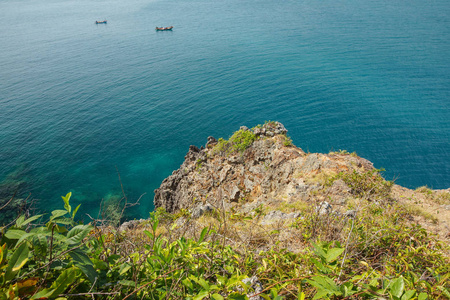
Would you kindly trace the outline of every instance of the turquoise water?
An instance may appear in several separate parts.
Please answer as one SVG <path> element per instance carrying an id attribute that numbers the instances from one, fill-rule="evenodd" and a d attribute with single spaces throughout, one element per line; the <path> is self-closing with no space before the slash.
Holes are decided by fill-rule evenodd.
<path id="1" fill-rule="evenodd" d="M 278 120 L 284 124 L 296 145 L 311 153 L 343 149 L 355 152 L 387 170 L 386 177 L 410 188 L 426 185 L 435 188 L 448 188 L 450 184 L 450 8 L 448 1 L 350 0 L 346 1 L 324 0 L 273 1 L 265 0 L 190 1 L 96 0 L 1 0 L 0 6 L 0 179 L 12 172 L 21 171 L 34 198 L 39 199 L 38 206 L 45 209 L 60 207 L 60 196 L 72 190 L 74 203 L 82 203 L 83 212 L 96 213 L 101 200 L 121 192 L 116 166 L 130 202 L 142 196 L 140 207 L 129 212 L 129 217 L 146 217 L 153 208 L 153 190 L 181 164 L 190 144 L 204 145 L 208 136 L 227 137 L 242 125 L 253 126 L 268 120 Z M 173 32 L 155 32 L 155 26 L 174 26 Z M 94 21 L 108 19 L 108 24 L 95 25 Z"/>

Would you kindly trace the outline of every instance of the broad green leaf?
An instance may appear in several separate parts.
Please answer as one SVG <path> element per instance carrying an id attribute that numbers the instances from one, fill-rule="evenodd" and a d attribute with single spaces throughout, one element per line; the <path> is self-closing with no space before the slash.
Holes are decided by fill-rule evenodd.
<path id="1" fill-rule="evenodd" d="M 79 271 L 77 268 L 71 268 L 63 271 L 57 279 L 52 284 L 49 289 L 45 289 L 34 295 L 31 299 L 50 298 L 54 298 L 65 291 L 76 279 Z"/>
<path id="2" fill-rule="evenodd" d="M 335 284 L 333 280 L 327 277 L 323 276 L 315 276 L 308 280 L 306 281 L 310 283 L 310 284 L 318 288 L 325 289 L 338 295 L 337 293 L 338 291 L 340 295 L 341 293 L 339 287 Z"/>
<path id="3" fill-rule="evenodd" d="M 190 278 L 197 283 L 202 286 L 202 288 L 208 291 L 210 290 L 210 286 L 209 283 L 202 278 L 196 278 L 192 276 Z"/>
<path id="4" fill-rule="evenodd" d="M 7 238 L 12 240 L 19 239 L 24 235 L 26 234 L 26 232 L 22 230 L 14 229 L 9 229 L 5 234 L 5 235 Z"/>
<path id="5" fill-rule="evenodd" d="M 429 296 L 425 293 L 420 293 L 418 297 L 418 300 L 426 300 L 428 297 Z"/>
<path id="6" fill-rule="evenodd" d="M 63 218 L 58 218 L 54 220 L 55 223 L 65 225 L 73 225 L 76 223 L 70 218 L 65 217 Z"/>
<path id="7" fill-rule="evenodd" d="M 41 216 L 42 218 L 42 214 L 40 215 L 33 216 L 27 219 L 22 222 L 21 222 L 20 226 L 18 225 L 16 226 L 21 227 L 25 227 L 23 226 L 27 225 L 32 222 L 40 218 Z"/>
<path id="8" fill-rule="evenodd" d="M 91 283 L 93 283 L 94 282 L 96 277 L 97 277 L 97 273 L 90 258 L 82 251 L 80 249 L 76 249 L 76 250 L 69 252 L 69 256 L 73 259 L 74 265 L 78 267 L 84 273 Z"/>
<path id="9" fill-rule="evenodd" d="M 317 255 L 318 255 L 323 258 L 327 257 L 326 256 L 326 254 L 322 247 L 322 246 L 319 245 L 313 242 L 312 244 Z"/>
<path id="10" fill-rule="evenodd" d="M 78 225 L 74 227 L 67 233 L 67 244 L 76 244 L 81 242 L 88 234 L 92 229 L 92 226 L 88 225 Z"/>
<path id="11" fill-rule="evenodd" d="M 415 294 L 415 290 L 409 290 L 405 292 L 401 298 L 401 300 L 408 300 L 412 298 L 413 298 L 413 297 Z"/>
<path id="12" fill-rule="evenodd" d="M 28 247 L 25 242 L 17 248 L 8 262 L 8 266 L 7 266 L 5 274 L 5 278 L 7 281 L 13 279 L 15 275 L 25 264 L 28 260 L 29 251 Z"/>
<path id="13" fill-rule="evenodd" d="M 208 297 L 208 291 L 203 290 L 201 291 L 194 297 L 193 296 L 193 300 L 200 300 L 206 297 L 207 295 Z"/>
<path id="14" fill-rule="evenodd" d="M 305 300 L 305 296 L 306 296 L 302 291 L 298 296 L 298 300 Z"/>
<path id="15" fill-rule="evenodd" d="M 403 277 L 398 277 L 400 278 L 396 278 L 390 281 L 391 286 L 390 287 L 391 294 L 396 297 L 399 298 L 402 296 L 404 289 L 404 282 Z"/>
<path id="16" fill-rule="evenodd" d="M 18 217 L 16 221 L 16 226 L 20 228 L 21 226 L 22 228 L 22 224 L 25 220 L 25 217 L 26 216 L 22 215 Z"/>
<path id="17" fill-rule="evenodd" d="M 71 211 L 71 207 L 69 203 L 69 201 L 71 197 L 72 193 L 70 192 L 68 193 L 67 193 L 65 197 L 63 196 L 61 196 L 65 204 L 64 207 L 69 213 L 70 215 Z"/>
<path id="18" fill-rule="evenodd" d="M 328 294 L 329 293 L 325 290 L 319 290 L 319 288 L 317 292 L 313 298 L 313 300 L 317 299 L 321 299 L 327 296 Z"/>
<path id="19" fill-rule="evenodd" d="M 193 289 L 194 291 L 194 287 L 191 281 L 187 278 L 186 278 L 182 280 L 183 285 L 187 287 L 188 289 L 192 291 Z"/>
<path id="20" fill-rule="evenodd" d="M 216 293 L 212 295 L 211 294 L 211 298 L 212 298 L 216 300 L 224 300 L 223 296 L 219 295 L 221 294 Z"/>
<path id="21" fill-rule="evenodd" d="M 47 237 L 41 234 L 38 234 L 33 236 L 32 243 L 36 253 L 42 257 L 46 257 L 47 253 L 48 245 L 47 241 Z"/>
<path id="22" fill-rule="evenodd" d="M 329 250 L 326 255 L 326 259 L 327 263 L 329 263 L 337 259 L 338 256 L 342 254 L 345 250 L 345 248 L 333 248 Z"/>
<path id="23" fill-rule="evenodd" d="M 126 262 L 121 265 L 120 266 L 119 271 L 119 275 L 123 275 L 124 274 L 130 269 L 131 269 L 132 266 L 128 263 Z"/>
<path id="24" fill-rule="evenodd" d="M 52 212 L 52 216 L 50 217 L 50 221 L 52 221 L 57 218 L 58 218 L 67 214 L 67 211 L 63 210 L 55 210 L 53 211 Z"/>

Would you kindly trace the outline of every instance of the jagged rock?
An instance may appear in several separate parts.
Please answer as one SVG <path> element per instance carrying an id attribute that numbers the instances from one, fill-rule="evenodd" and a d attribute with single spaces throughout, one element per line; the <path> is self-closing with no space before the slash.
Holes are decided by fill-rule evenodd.
<path id="1" fill-rule="evenodd" d="M 236 186 L 234 186 L 231 191 L 230 194 L 230 198 L 229 196 L 230 201 L 235 202 L 239 200 L 241 192 L 240 191 L 238 187 Z"/>
<path id="2" fill-rule="evenodd" d="M 198 218 L 203 215 L 207 213 L 209 213 L 213 212 L 214 208 L 213 206 L 207 203 L 207 204 L 198 206 L 193 209 L 191 214 L 193 218 Z"/>
<path id="3" fill-rule="evenodd" d="M 332 212 L 332 206 L 326 201 L 322 201 L 316 208 L 316 213 L 317 211 L 319 215 L 324 215 L 328 214 Z"/>
<path id="4" fill-rule="evenodd" d="M 217 143 L 217 141 L 213 136 L 209 136 L 207 139 L 206 147 L 207 145 L 207 148 L 210 144 L 211 146 Z"/>
<path id="5" fill-rule="evenodd" d="M 252 296 L 260 293 L 263 291 L 263 287 L 257 276 L 252 276 L 254 277 L 242 279 L 244 280 L 241 281 L 245 284 L 250 285 L 251 288 L 253 288 L 254 292 L 249 294 L 247 294 L 248 299 L 251 300 L 263 300 L 264 298 L 258 295 L 256 296 Z"/>
<path id="6" fill-rule="evenodd" d="M 250 129 L 246 126 L 242 126 L 241 125 L 240 130 L 247 131 Z"/>
<path id="7" fill-rule="evenodd" d="M 217 141 L 212 136 L 208 137 L 208 146 L 202 150 L 195 146 L 190 146 L 182 165 L 162 182 L 161 186 L 155 190 L 154 204 L 156 208 L 163 207 L 169 212 L 174 212 L 183 208 L 191 208 L 206 200 L 215 207 L 234 205 L 238 210 L 244 203 L 238 203 L 240 199 L 250 202 L 266 204 L 273 199 L 280 201 L 309 201 L 316 194 L 321 192 L 322 184 L 310 180 L 311 176 L 346 171 L 368 167 L 373 169 L 369 162 L 361 158 L 347 155 L 332 156 L 325 154 L 307 154 L 302 150 L 294 146 L 286 147 L 280 135 L 288 132 L 280 122 L 271 122 L 253 128 L 253 132 L 259 136 L 245 151 L 226 155 L 213 152 L 213 144 Z M 342 182 L 336 181 L 329 193 L 336 202 L 347 193 L 348 189 Z M 219 189 L 224 192 L 219 194 Z"/>

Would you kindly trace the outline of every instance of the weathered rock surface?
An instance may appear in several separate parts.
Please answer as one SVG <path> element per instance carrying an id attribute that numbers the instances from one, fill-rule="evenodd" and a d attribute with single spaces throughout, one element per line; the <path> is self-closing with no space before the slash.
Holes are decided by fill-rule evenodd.
<path id="1" fill-rule="evenodd" d="M 221 207 L 225 204 L 233 206 L 237 206 L 243 203 L 258 203 L 263 205 L 267 204 L 268 199 L 287 202 L 308 201 L 317 190 L 321 188 L 321 179 L 328 174 L 356 169 L 361 170 L 373 170 L 373 164 L 362 158 L 348 155 L 332 154 L 306 153 L 301 149 L 292 145 L 285 145 L 287 131 L 281 123 L 275 122 L 251 129 L 242 126 L 240 130 L 252 130 L 258 138 L 253 144 L 242 153 L 237 152 L 226 155 L 220 154 L 213 154 L 213 147 L 218 141 L 214 138 L 209 136 L 205 149 L 200 149 L 195 146 L 190 146 L 189 150 L 181 167 L 164 180 L 159 188 L 155 190 L 154 207 L 163 207 L 169 212 L 174 212 L 182 208 L 191 209 L 198 212 L 195 208 L 207 202 L 216 207 Z M 329 194 L 343 199 L 350 194 L 350 189 L 341 181 L 336 181 L 330 189 Z"/>

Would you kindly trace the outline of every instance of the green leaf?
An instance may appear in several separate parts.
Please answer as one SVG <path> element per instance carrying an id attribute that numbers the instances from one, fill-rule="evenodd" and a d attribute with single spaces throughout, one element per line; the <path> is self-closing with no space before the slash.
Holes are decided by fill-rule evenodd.
<path id="1" fill-rule="evenodd" d="M 26 234 L 26 232 L 22 230 L 13 229 L 9 229 L 5 234 L 5 235 L 7 238 L 12 240 L 19 239 L 24 235 Z"/>
<path id="2" fill-rule="evenodd" d="M 22 215 L 18 217 L 16 221 L 16 226 L 20 228 L 21 226 L 22 228 L 22 224 L 25 220 L 25 217 L 26 216 Z"/>
<path id="3" fill-rule="evenodd" d="M 28 260 L 29 251 L 28 247 L 25 242 L 17 248 L 8 262 L 8 264 L 5 273 L 5 280 L 8 281 L 14 278 L 14 277 L 19 271 L 26 263 Z"/>
<path id="4" fill-rule="evenodd" d="M 246 296 L 239 293 L 234 293 L 229 295 L 228 295 L 227 299 L 234 300 L 246 300 L 249 298 L 247 297 Z"/>
<path id="5" fill-rule="evenodd" d="M 305 296 L 307 296 L 302 292 L 298 294 L 298 300 L 305 300 Z"/>
<path id="6" fill-rule="evenodd" d="M 211 296 L 211 297 L 216 300 L 224 300 L 223 296 L 222 296 L 219 294 L 216 293 Z"/>
<path id="7" fill-rule="evenodd" d="M 33 242 L 32 243 L 35 250 L 35 253 L 41 256 L 42 257 L 46 257 L 47 253 L 48 245 L 47 241 L 47 237 L 41 234 L 32 234 L 34 235 L 32 240 Z"/>
<path id="8" fill-rule="evenodd" d="M 67 211 L 63 210 L 55 210 L 53 211 L 52 212 L 52 216 L 50 217 L 50 221 L 52 221 L 57 218 L 58 218 L 67 214 Z"/>
<path id="9" fill-rule="evenodd" d="M 18 225 L 16 220 L 16 223 L 17 227 L 25 227 L 23 226 L 27 225 L 32 222 L 40 218 L 41 216 L 42 218 L 42 214 L 40 215 L 33 216 L 21 222 L 19 226 L 19 223 Z"/>
<path id="10" fill-rule="evenodd" d="M 317 299 L 321 299 L 327 296 L 328 294 L 329 293 L 325 290 L 318 290 L 314 297 L 313 296 L 313 300 Z"/>
<path id="11" fill-rule="evenodd" d="M 333 292 L 337 295 L 339 295 L 335 292 L 339 292 L 340 295 L 341 293 L 339 287 L 335 284 L 333 280 L 327 277 L 323 276 L 315 276 L 310 279 L 312 280 L 307 280 L 310 284 L 316 287 L 321 289 L 325 289 L 331 292 Z"/>
<path id="12" fill-rule="evenodd" d="M 413 298 L 414 294 L 415 296 L 416 291 L 414 290 L 409 290 L 405 292 L 401 298 L 401 300 L 408 300 L 412 298 Z"/>
<path id="13" fill-rule="evenodd" d="M 61 196 L 65 204 L 64 207 L 69 214 L 71 213 L 71 207 L 69 203 L 69 201 L 71 197 L 72 193 L 70 192 L 68 193 L 67 193 L 65 197 L 63 196 Z"/>
<path id="14" fill-rule="evenodd" d="M 448 289 L 443 286 L 437 286 L 438 289 L 449 299 L 450 299 L 450 293 Z"/>
<path id="15" fill-rule="evenodd" d="M 192 276 L 190 278 L 197 283 L 202 286 L 202 288 L 208 291 L 211 289 L 209 283 L 202 278 L 196 278 Z"/>
<path id="16" fill-rule="evenodd" d="M 327 263 L 329 263 L 337 259 L 338 256 L 342 254 L 345 250 L 345 248 L 333 248 L 329 250 L 326 255 L 326 259 Z"/>
<path id="17" fill-rule="evenodd" d="M 154 237 L 152 233 L 147 230 L 144 230 L 144 233 L 152 240 L 153 240 L 153 236 Z"/>
<path id="18" fill-rule="evenodd" d="M 194 287 L 191 281 L 187 278 L 186 278 L 182 280 L 183 285 L 187 287 L 190 291 L 194 290 Z"/>
<path id="19" fill-rule="evenodd" d="M 74 219 L 77 212 L 81 205 L 80 203 L 74 210 L 72 214 L 72 219 Z"/>
<path id="20" fill-rule="evenodd" d="M 48 298 L 54 298 L 58 295 L 62 293 L 75 281 L 79 271 L 77 268 L 71 268 L 63 271 L 57 279 L 52 284 L 49 289 L 45 289 L 34 295 L 31 299 Z"/>
<path id="21" fill-rule="evenodd" d="M 202 231 L 200 237 L 198 241 L 198 243 L 201 243 L 203 241 L 205 237 L 208 232 L 208 227 L 204 227 Z"/>
<path id="22" fill-rule="evenodd" d="M 92 229 L 92 226 L 88 225 L 80 225 L 73 227 L 67 234 L 67 241 L 66 239 L 67 244 L 76 244 L 81 242 L 88 234 Z"/>
<path id="23" fill-rule="evenodd" d="M 193 300 L 200 300 L 206 297 L 207 295 L 208 297 L 208 291 L 203 290 L 201 291 L 194 297 L 193 296 Z"/>
<path id="24" fill-rule="evenodd" d="M 418 300 L 426 300 L 428 297 L 429 296 L 425 293 L 420 293 L 418 297 Z"/>
<path id="25" fill-rule="evenodd" d="M 402 296 L 404 289 L 404 282 L 403 277 L 398 277 L 400 278 L 396 278 L 390 281 L 391 286 L 390 287 L 391 294 L 396 297 L 399 298 Z"/>
<path id="26" fill-rule="evenodd" d="M 58 218 L 54 220 L 55 223 L 65 225 L 73 225 L 76 223 L 70 218 Z"/>
<path id="27" fill-rule="evenodd" d="M 313 242 L 312 244 L 314 248 L 316 254 L 321 257 L 324 258 L 326 257 L 326 254 L 323 248 L 319 245 Z"/>
<path id="28" fill-rule="evenodd" d="M 136 285 L 134 281 L 126 280 L 121 280 L 120 279 L 119 284 L 126 286 L 133 287 L 137 286 Z"/>
<path id="29" fill-rule="evenodd" d="M 125 273 L 132 267 L 129 263 L 126 262 L 122 264 L 119 268 L 119 275 L 123 275 Z"/>
<path id="30" fill-rule="evenodd" d="M 78 267 L 84 273 L 91 283 L 94 283 L 96 276 L 97 278 L 97 273 L 92 262 L 88 256 L 82 251 L 80 249 L 76 249 L 73 251 L 69 252 L 69 256 L 73 259 L 74 265 Z"/>

